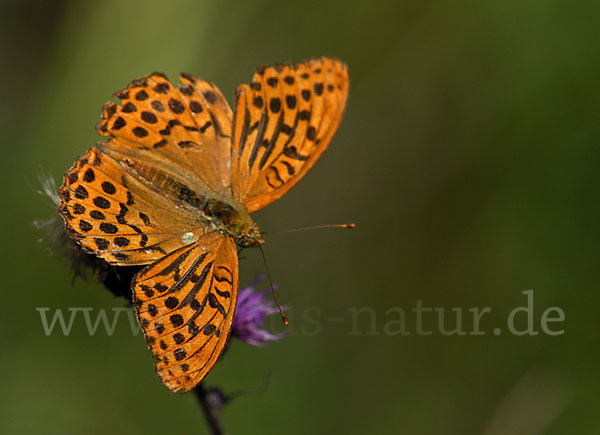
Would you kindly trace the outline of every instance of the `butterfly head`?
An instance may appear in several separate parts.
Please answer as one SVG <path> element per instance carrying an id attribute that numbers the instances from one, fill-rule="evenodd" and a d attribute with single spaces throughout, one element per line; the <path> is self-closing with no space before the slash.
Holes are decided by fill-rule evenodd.
<path id="1" fill-rule="evenodd" d="M 265 242 L 265 238 L 259 227 L 251 218 L 244 208 L 229 207 L 229 211 L 226 216 L 219 216 L 223 223 L 227 233 L 234 238 L 238 246 L 243 247 L 248 247 L 260 245 Z"/>
<path id="2" fill-rule="evenodd" d="M 236 238 L 236 242 L 239 246 L 244 247 L 248 247 L 261 245 L 265 242 L 265 238 L 263 234 L 256 223 L 252 222 L 247 226 L 243 227 L 238 233 Z"/>

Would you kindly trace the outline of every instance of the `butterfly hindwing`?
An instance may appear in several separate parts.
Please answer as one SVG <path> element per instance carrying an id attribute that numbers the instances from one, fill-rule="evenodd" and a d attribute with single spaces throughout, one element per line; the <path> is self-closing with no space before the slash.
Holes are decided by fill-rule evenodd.
<path id="1" fill-rule="evenodd" d="M 156 370 L 163 382 L 171 391 L 189 391 L 208 373 L 224 349 L 230 333 L 236 304 L 238 276 L 237 254 L 234 240 L 219 233 L 212 233 L 205 236 L 192 245 L 183 247 L 144 269 L 134 278 L 133 287 L 136 310 L 148 343 L 156 359 Z"/>
<path id="2" fill-rule="evenodd" d="M 232 162 L 232 181 L 236 195 L 251 213 L 279 198 L 295 185 L 312 166 L 328 145 L 341 119 L 347 98 L 349 82 L 346 65 L 339 61 L 328 57 L 295 64 L 259 68 L 250 84 L 237 86 L 233 133 Z"/>

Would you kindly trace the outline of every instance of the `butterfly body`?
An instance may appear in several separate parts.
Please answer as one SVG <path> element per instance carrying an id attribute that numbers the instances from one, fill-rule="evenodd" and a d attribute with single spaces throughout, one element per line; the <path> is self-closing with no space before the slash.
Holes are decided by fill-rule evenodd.
<path id="1" fill-rule="evenodd" d="M 195 221 L 197 226 L 209 228 L 213 231 L 217 231 L 234 238 L 237 244 L 243 247 L 248 247 L 264 242 L 264 238 L 255 222 L 253 222 L 244 206 L 240 204 L 234 204 L 234 199 L 230 196 L 225 198 L 211 197 L 203 193 L 198 193 L 201 188 L 193 185 L 193 180 L 188 181 L 178 180 L 171 175 L 159 169 L 131 159 L 123 159 L 124 167 L 127 173 L 144 183 L 151 188 L 169 197 L 176 207 L 183 208 L 191 208 L 197 220 L 191 220 L 190 225 Z M 190 226 L 190 231 L 197 229 Z M 103 149 L 101 142 L 99 149 Z"/>
<path id="2" fill-rule="evenodd" d="M 114 265 L 145 265 L 132 281 L 134 305 L 147 342 L 156 360 L 156 370 L 162 381 L 171 391 L 189 391 L 206 376 L 222 353 L 230 334 L 237 300 L 238 280 L 237 246 L 246 247 L 265 243 L 264 235 L 249 215 L 284 195 L 306 174 L 329 144 L 343 114 L 348 92 L 347 67 L 340 61 L 326 57 L 298 63 L 257 69 L 251 84 L 237 86 L 234 111 L 213 83 L 182 74 L 180 86 L 172 85 L 163 74 L 157 73 L 132 81 L 127 88 L 114 94 L 122 103 L 107 102 L 96 131 L 110 138 L 89 149 L 65 175 L 59 194 L 61 201 L 59 208 L 67 232 L 82 248 Z"/>

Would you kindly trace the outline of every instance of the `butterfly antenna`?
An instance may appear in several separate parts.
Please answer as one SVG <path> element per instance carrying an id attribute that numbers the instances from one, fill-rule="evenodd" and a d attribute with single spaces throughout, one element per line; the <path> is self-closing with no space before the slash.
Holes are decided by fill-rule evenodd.
<path id="1" fill-rule="evenodd" d="M 264 261 L 267 272 L 267 274 L 271 288 L 273 298 L 278 308 L 282 318 L 283 323 L 287 326 L 289 322 L 288 321 L 280 305 L 276 296 L 274 287 L 270 271 L 266 257 L 261 245 L 257 243 L 257 245 L 260 250 L 262 257 Z"/>
<path id="2" fill-rule="evenodd" d="M 355 229 L 355 223 L 350 223 L 348 224 L 339 224 L 321 225 L 306 227 L 295 229 L 286 230 L 277 232 L 269 233 L 263 233 L 270 235 L 276 235 L 285 234 L 303 231 L 318 229 L 340 228 L 347 229 Z"/>
<path id="3" fill-rule="evenodd" d="M 228 399 L 231 400 L 235 399 L 239 397 L 258 396 L 264 393 L 267 389 L 269 385 L 270 381 L 271 374 L 272 373 L 268 372 L 261 386 L 252 389 L 242 390 L 237 391 L 232 393 L 228 395 Z"/>

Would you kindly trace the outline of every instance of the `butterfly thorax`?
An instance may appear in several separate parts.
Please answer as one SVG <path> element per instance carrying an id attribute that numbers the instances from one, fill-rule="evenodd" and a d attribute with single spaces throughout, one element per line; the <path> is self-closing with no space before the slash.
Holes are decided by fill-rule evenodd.
<path id="1" fill-rule="evenodd" d="M 247 211 L 222 201 L 215 199 L 208 199 L 202 209 L 203 214 L 214 223 L 218 230 L 234 238 L 238 245 L 244 247 L 255 246 L 264 243 L 265 239 L 258 226 L 250 217 Z"/>

